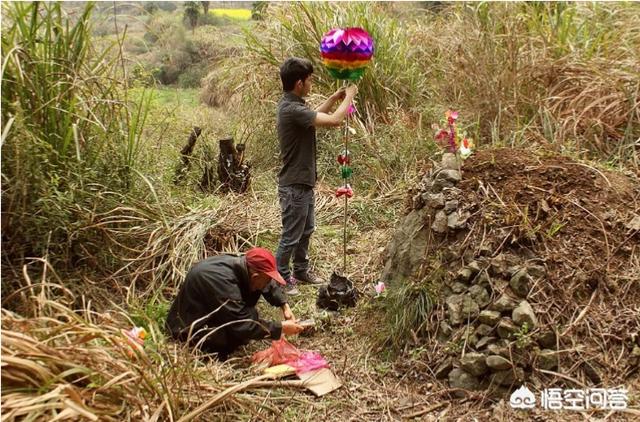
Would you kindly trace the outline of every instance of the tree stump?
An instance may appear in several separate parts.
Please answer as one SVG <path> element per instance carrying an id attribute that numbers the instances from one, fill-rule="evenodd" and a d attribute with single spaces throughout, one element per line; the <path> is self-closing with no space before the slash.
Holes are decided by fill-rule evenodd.
<path id="1" fill-rule="evenodd" d="M 233 138 L 226 138 L 219 141 L 219 155 L 217 172 L 219 180 L 221 184 L 220 190 L 223 192 L 230 192 L 242 193 L 246 191 L 250 183 L 250 166 L 244 162 L 244 156 L 245 144 L 238 144 L 235 148 Z"/>
<path id="2" fill-rule="evenodd" d="M 181 156 L 181 161 L 176 168 L 174 179 L 174 184 L 178 185 L 183 181 L 190 168 L 191 162 L 190 162 L 194 147 L 197 140 L 201 133 L 201 128 L 197 127 L 193 127 L 191 134 L 189 136 L 187 143 L 180 152 Z"/>

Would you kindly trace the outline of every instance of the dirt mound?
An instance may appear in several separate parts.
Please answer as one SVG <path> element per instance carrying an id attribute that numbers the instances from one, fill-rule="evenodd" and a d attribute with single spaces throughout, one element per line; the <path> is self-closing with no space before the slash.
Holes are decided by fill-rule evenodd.
<path id="1" fill-rule="evenodd" d="M 565 157 L 536 155 L 523 150 L 499 149 L 480 152 L 463 164 L 463 179 L 458 186 L 464 193 L 466 202 L 477 204 L 479 216 L 470 222 L 493 231 L 487 240 L 493 248 L 514 249 L 520 253 L 525 247 L 544 259 L 550 272 L 550 279 L 565 282 L 577 281 L 576 286 L 593 288 L 597 282 L 614 283 L 631 268 L 629 260 L 633 247 L 638 245 L 637 220 L 639 210 L 640 188 L 638 182 L 616 173 L 602 171 Z"/>
<path id="2" fill-rule="evenodd" d="M 432 374 L 439 378 L 448 378 L 450 387 L 465 390 L 487 390 L 503 395 L 526 382 L 542 389 L 557 385 L 578 387 L 623 385 L 637 372 L 640 355 L 640 318 L 637 307 L 640 302 L 640 182 L 629 177 L 600 169 L 562 157 L 516 149 L 492 149 L 480 151 L 463 163 L 450 154 L 428 171 L 411 194 L 410 209 L 387 248 L 383 279 L 390 284 L 406 282 L 431 284 L 439 297 L 437 309 L 430 324 L 423 324 L 421 335 L 432 353 L 426 359 Z"/>

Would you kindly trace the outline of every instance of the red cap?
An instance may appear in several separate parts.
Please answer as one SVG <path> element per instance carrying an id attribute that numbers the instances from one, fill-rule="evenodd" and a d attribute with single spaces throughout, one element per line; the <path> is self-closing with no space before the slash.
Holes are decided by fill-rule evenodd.
<path id="1" fill-rule="evenodd" d="M 251 267 L 255 271 L 266 274 L 281 285 L 286 285 L 285 281 L 277 270 L 274 256 L 269 250 L 257 247 L 249 249 L 246 253 L 246 259 L 247 265 Z"/>

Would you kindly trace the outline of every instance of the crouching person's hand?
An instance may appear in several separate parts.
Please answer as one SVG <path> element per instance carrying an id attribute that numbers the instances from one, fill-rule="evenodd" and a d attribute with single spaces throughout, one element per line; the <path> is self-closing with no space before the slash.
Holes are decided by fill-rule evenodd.
<path id="1" fill-rule="evenodd" d="M 304 327 L 298 324 L 294 321 L 293 321 L 285 320 L 287 321 L 282 321 L 282 334 L 285 335 L 296 335 L 303 331 Z"/>

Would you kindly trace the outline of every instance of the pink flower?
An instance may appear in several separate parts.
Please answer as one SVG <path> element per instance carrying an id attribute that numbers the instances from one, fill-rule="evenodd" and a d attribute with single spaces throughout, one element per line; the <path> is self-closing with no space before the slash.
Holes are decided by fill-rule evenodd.
<path id="1" fill-rule="evenodd" d="M 447 110 L 446 114 L 445 112 L 445 117 L 446 117 L 448 122 L 450 125 L 454 124 L 457 119 L 459 114 L 458 113 L 457 111 Z"/>
<path id="2" fill-rule="evenodd" d="M 384 282 L 380 281 L 374 287 L 374 288 L 378 295 L 385 291 L 385 287 L 386 289 Z"/>

